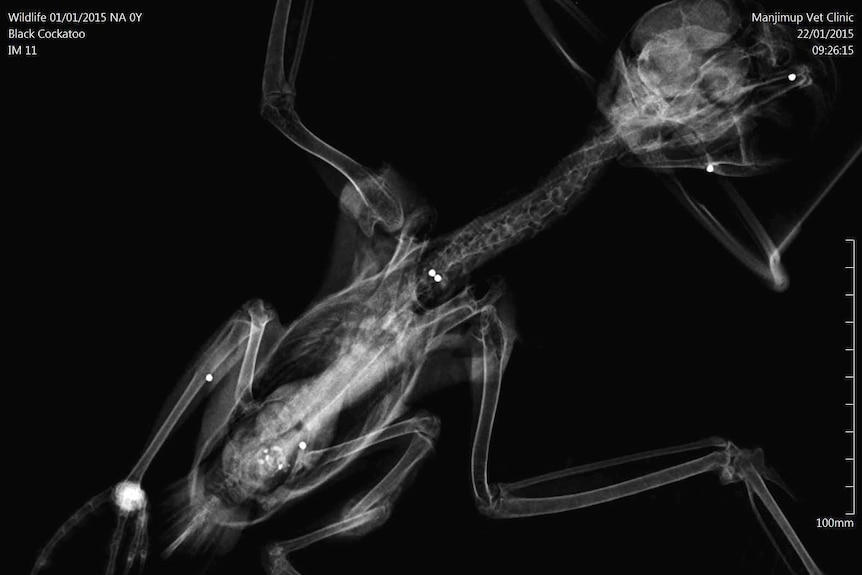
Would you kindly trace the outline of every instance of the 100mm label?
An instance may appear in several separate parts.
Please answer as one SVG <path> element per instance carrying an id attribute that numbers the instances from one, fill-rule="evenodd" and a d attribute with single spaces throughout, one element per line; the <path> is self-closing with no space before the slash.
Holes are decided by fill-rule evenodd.
<path id="1" fill-rule="evenodd" d="M 816 528 L 829 529 L 839 529 L 854 528 L 855 524 L 854 519 L 820 518 L 815 518 Z"/>

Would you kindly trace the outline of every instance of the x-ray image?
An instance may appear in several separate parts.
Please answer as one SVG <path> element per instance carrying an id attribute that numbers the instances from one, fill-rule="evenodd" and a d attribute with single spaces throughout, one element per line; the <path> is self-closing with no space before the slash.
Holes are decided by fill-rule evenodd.
<path id="1" fill-rule="evenodd" d="M 7 439 L 12 573 L 122 575 L 143 574 L 535 573 L 858 574 L 857 512 L 856 251 L 862 132 L 859 6 L 848 0 L 496 1 L 264 0 L 246 5 L 11 6 L 7 10 L 5 134 L 6 250 L 11 378 Z"/>

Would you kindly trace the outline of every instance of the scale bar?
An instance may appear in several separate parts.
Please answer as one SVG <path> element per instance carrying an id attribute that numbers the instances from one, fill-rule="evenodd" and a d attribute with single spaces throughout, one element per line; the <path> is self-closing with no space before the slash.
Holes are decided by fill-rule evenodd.
<path id="1" fill-rule="evenodd" d="M 856 516 L 856 496 L 857 474 L 856 456 L 857 452 L 856 433 L 856 395 L 857 391 L 856 374 L 856 296 L 856 238 L 846 238 L 845 242 L 851 245 L 851 265 L 844 268 L 851 271 L 851 291 L 844 296 L 851 298 L 851 318 L 845 321 L 845 325 L 851 325 L 851 345 L 844 350 L 851 354 L 851 363 L 850 374 L 845 376 L 845 380 L 851 381 L 851 402 L 844 404 L 852 408 L 851 423 L 851 429 L 844 432 L 851 435 L 851 456 L 844 459 L 851 462 L 851 484 L 845 487 L 850 489 L 851 499 L 851 508 L 845 515 Z"/>

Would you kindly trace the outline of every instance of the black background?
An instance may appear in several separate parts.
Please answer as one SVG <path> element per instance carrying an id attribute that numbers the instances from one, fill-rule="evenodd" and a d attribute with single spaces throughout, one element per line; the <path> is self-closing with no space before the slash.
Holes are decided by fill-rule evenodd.
<path id="1" fill-rule="evenodd" d="M 124 7 L 144 12 L 144 24 L 87 26 L 87 40 L 41 42 L 38 58 L 5 59 L 4 212 L 8 403 L 5 464 L 15 543 L 25 566 L 75 508 L 128 473 L 148 439 L 162 402 L 205 340 L 243 303 L 257 296 L 273 303 L 286 323 L 305 308 L 323 280 L 338 207 L 302 153 L 258 116 L 261 72 L 271 14 L 269 3 L 252 6 Z M 841 517 L 848 508 L 849 411 L 847 301 L 849 249 L 844 240 L 856 232 L 859 167 L 853 165 L 813 214 L 784 257 L 792 285 L 782 294 L 769 290 L 713 239 L 647 171 L 616 166 L 565 221 L 492 263 L 482 274 L 505 277 L 521 334 L 506 375 L 491 457 L 492 479 L 511 481 L 578 464 L 719 435 L 746 447 L 760 446 L 800 500 L 776 495 L 803 541 L 826 572 L 849 573 L 858 561 L 846 533 L 813 528 L 816 517 Z M 337 6 L 319 1 L 300 78 L 299 110 L 310 129 L 364 163 L 391 163 L 438 212 L 439 230 L 454 229 L 504 196 L 526 190 L 572 148 L 594 112 L 594 102 L 518 2 L 374 2 Z M 320 543 L 295 555 L 302 573 L 513 572 L 541 573 L 661 571 L 674 573 L 785 572 L 750 511 L 742 484 L 722 487 L 712 475 L 611 504 L 548 517 L 493 522 L 476 513 L 469 484 L 470 396 L 466 385 L 437 390 L 423 405 L 443 418 L 438 446 L 383 527 L 360 539 Z M 587 2 L 580 5 L 609 38 L 598 48 L 569 24 L 560 28 L 587 69 L 600 72 L 617 42 L 646 7 Z M 266 537 L 302 529 L 276 525 L 246 535 L 232 555 L 213 564 L 214 572 L 261 572 L 257 554 Z M 783 178 L 758 180 L 750 187 L 801 186 L 828 167 L 798 158 Z M 858 59 L 838 61 L 843 103 L 858 101 Z M 860 124 L 845 107 L 831 133 L 835 142 L 855 141 Z M 190 460 L 165 458 L 161 477 L 181 476 Z M 82 553 L 97 539 L 81 533 L 63 552 Z M 144 485 L 156 501 L 162 487 Z M 172 568 L 155 560 L 154 571 Z"/>

